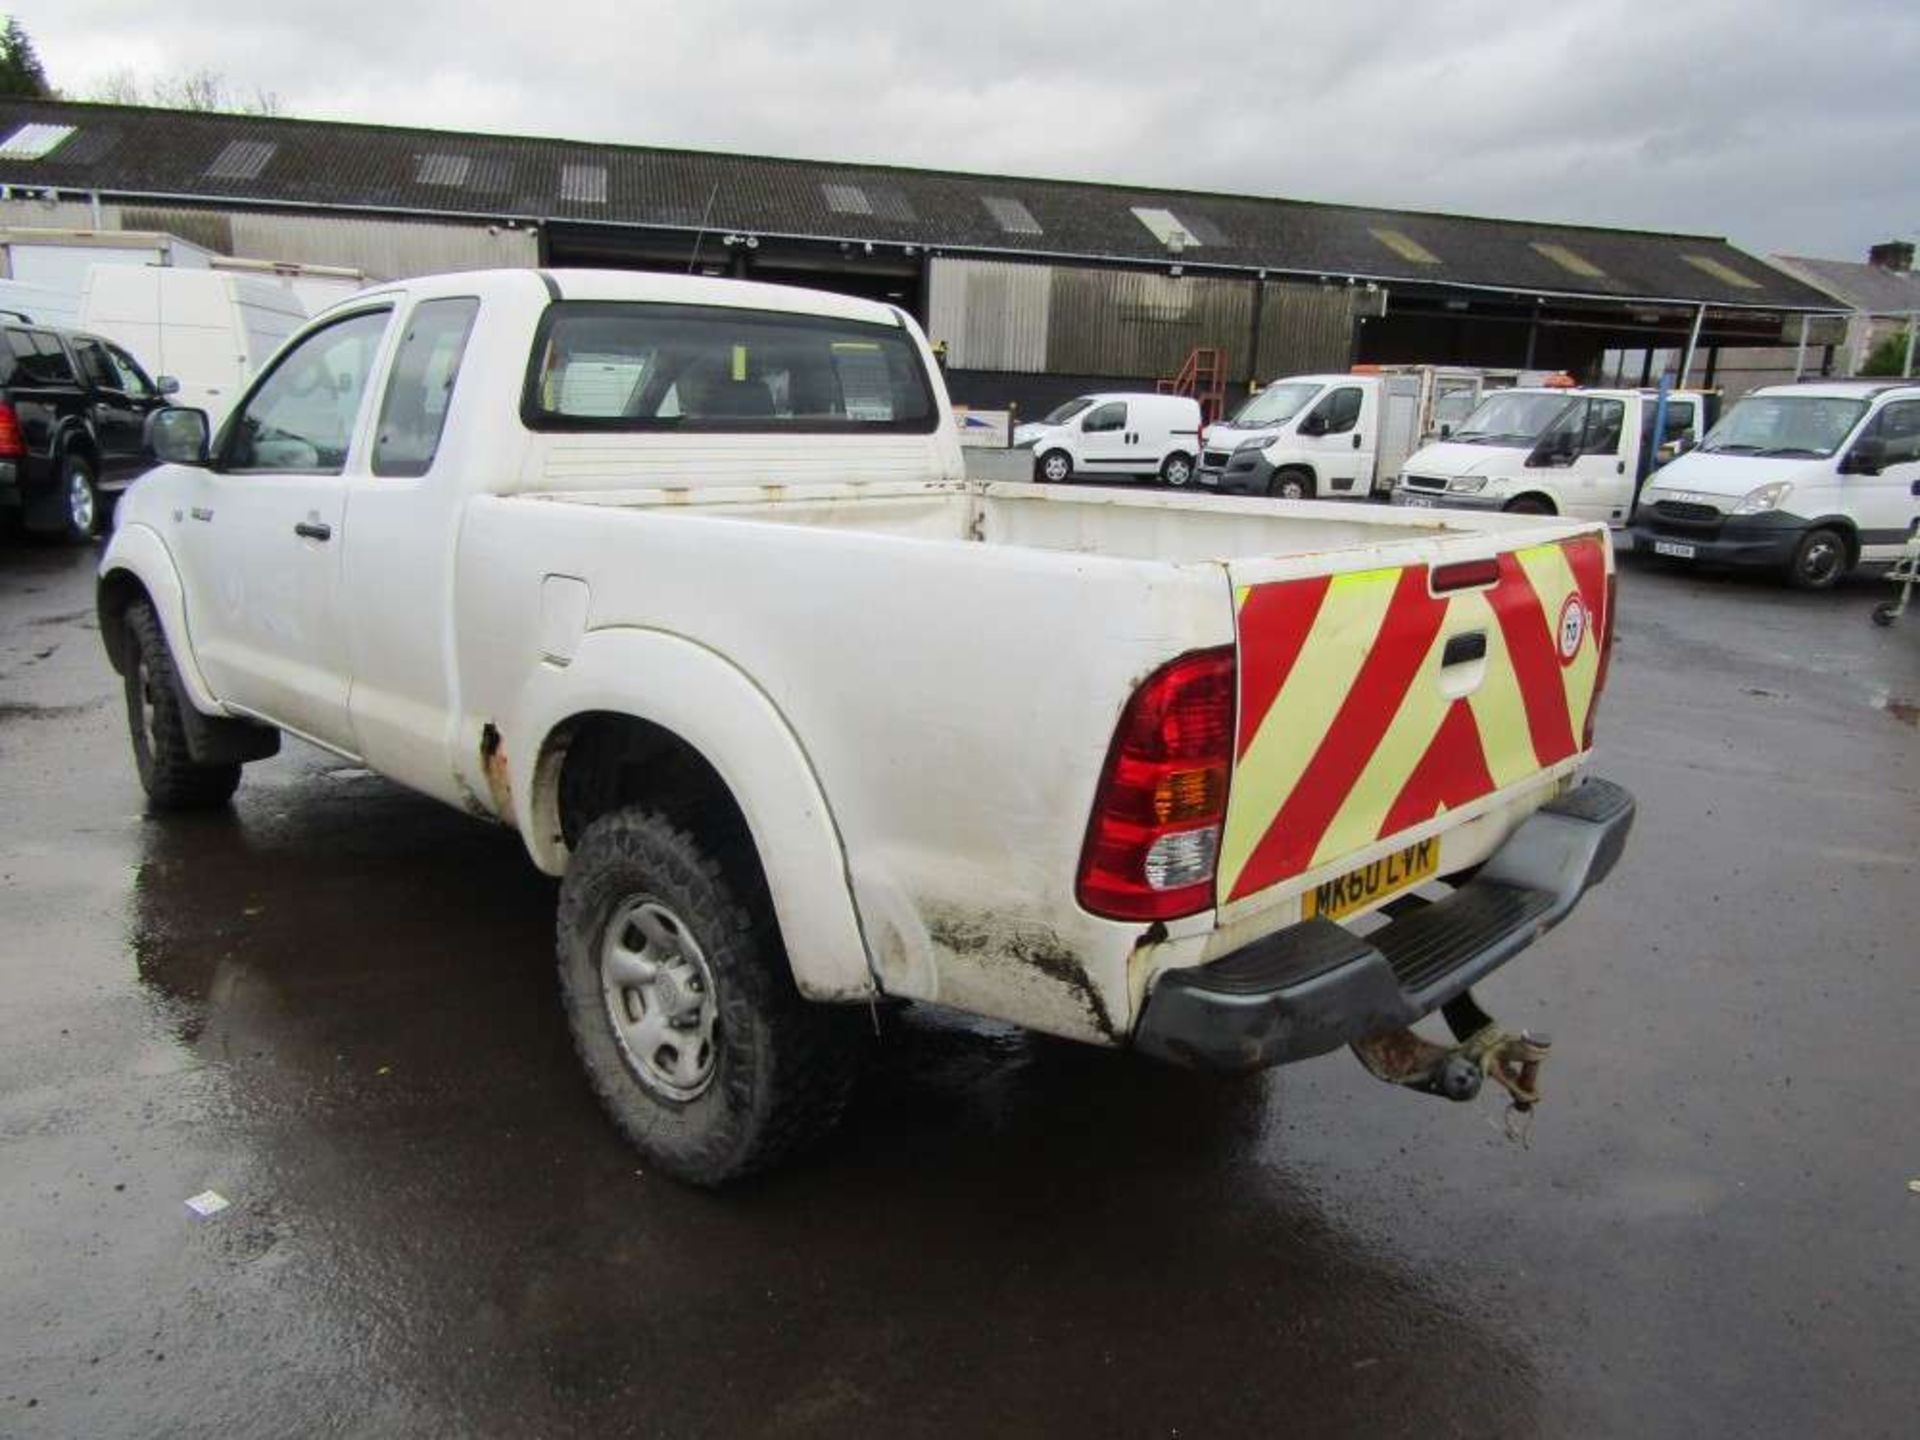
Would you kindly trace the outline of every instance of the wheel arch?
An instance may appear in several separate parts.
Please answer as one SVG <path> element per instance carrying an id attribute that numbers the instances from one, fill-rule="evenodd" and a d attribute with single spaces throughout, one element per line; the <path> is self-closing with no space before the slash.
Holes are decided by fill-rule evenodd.
<path id="1" fill-rule="evenodd" d="M 483 726 L 480 763 L 484 773 L 494 750 L 505 751 L 509 793 L 503 797 L 535 863 L 548 874 L 563 874 L 579 831 L 607 809 L 638 803 L 654 806 L 719 850 L 742 846 L 755 867 L 753 883 L 764 883 L 797 986 L 812 999 L 854 999 L 878 993 L 850 884 L 843 841 L 805 748 L 769 697 L 725 657 L 690 641 L 651 630 L 611 629 L 588 633 L 566 667 L 542 664 L 508 727 Z"/>
<path id="2" fill-rule="evenodd" d="M 1536 489 L 1527 489 L 1509 498 L 1501 507 L 1503 512 L 1515 512 L 1522 503 L 1528 501 L 1537 501 L 1546 507 L 1544 514 L 1557 517 L 1562 513 L 1559 505 L 1554 496 L 1542 490 Z"/>
<path id="3" fill-rule="evenodd" d="M 1832 530 L 1838 534 L 1846 548 L 1847 567 L 1849 571 L 1859 566 L 1862 546 L 1857 525 L 1853 518 L 1843 515 L 1828 515 L 1809 521 L 1802 532 L 1803 536 L 1816 530 L 1825 529 Z"/>
<path id="4" fill-rule="evenodd" d="M 124 675 L 130 641 L 125 617 L 132 605 L 143 599 L 153 604 L 174 659 L 175 670 L 194 708 L 207 715 L 218 716 L 223 709 L 198 668 L 191 644 L 182 585 L 171 557 L 159 535 L 145 525 L 133 524 L 119 528 L 109 543 L 96 584 L 96 611 L 105 650 L 115 671 Z"/>

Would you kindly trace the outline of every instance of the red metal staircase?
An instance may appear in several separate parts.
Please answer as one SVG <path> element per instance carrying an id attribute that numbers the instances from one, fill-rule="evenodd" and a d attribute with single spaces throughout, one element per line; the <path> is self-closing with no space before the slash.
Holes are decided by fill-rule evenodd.
<path id="1" fill-rule="evenodd" d="M 1176 377 L 1160 379 L 1157 384 L 1158 393 L 1189 396 L 1198 400 L 1201 409 L 1203 425 L 1211 424 L 1220 419 L 1224 409 L 1227 380 L 1227 356 L 1222 348 L 1200 347 L 1193 349 Z"/>

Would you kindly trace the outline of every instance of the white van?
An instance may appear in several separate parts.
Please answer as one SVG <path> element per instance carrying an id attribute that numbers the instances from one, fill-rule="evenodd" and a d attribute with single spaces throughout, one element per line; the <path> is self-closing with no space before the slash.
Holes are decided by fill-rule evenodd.
<path id="1" fill-rule="evenodd" d="M 81 298 L 80 327 L 124 345 L 153 371 L 176 377 L 180 387 L 176 403 L 206 410 L 216 426 L 250 378 L 309 316 L 296 294 L 279 284 L 249 276 L 207 270 L 97 264 L 90 269 Z"/>
<path id="2" fill-rule="evenodd" d="M 1825 590 L 1856 565 L 1893 562 L 1920 521 L 1920 384 L 1910 380 L 1801 383 L 1758 389 L 1737 402 L 1698 448 L 1676 460 L 1644 488 L 1632 528 L 1635 547 L 1675 560 L 1777 569 L 1796 588 Z"/>
<path id="3" fill-rule="evenodd" d="M 1274 381 L 1244 403 L 1231 418 L 1207 428 L 1198 478 L 1202 485 L 1227 493 L 1267 495 L 1283 499 L 1369 498 L 1381 477 L 1392 478 L 1402 459 L 1417 443 L 1421 427 L 1422 382 L 1417 375 L 1332 374 L 1295 376 Z"/>
<path id="4" fill-rule="evenodd" d="M 1154 477 L 1175 488 L 1186 486 L 1193 479 L 1201 426 L 1199 402 L 1188 396 L 1118 392 L 1083 395 L 1063 404 L 1039 421 L 1016 427 L 1014 446 L 1033 450 L 1035 482 L 1062 482 L 1076 475 Z"/>
<path id="5" fill-rule="evenodd" d="M 1697 442 L 1704 431 L 1710 397 L 1699 391 L 1674 391 L 1667 394 L 1664 419 L 1656 421 L 1661 399 L 1655 391 L 1599 389 L 1517 388 L 1491 394 L 1444 440 L 1425 446 L 1405 461 L 1394 495 L 1394 504 L 1559 515 L 1623 525 L 1629 520 L 1641 482 L 1662 464 Z M 1657 422 L 1663 429 L 1656 443 L 1653 432 Z"/>

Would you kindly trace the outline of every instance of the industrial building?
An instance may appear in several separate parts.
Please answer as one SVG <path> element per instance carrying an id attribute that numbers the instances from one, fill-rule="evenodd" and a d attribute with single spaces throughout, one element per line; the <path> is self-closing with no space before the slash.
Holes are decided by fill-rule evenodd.
<path id="1" fill-rule="evenodd" d="M 356 268 L 378 277 L 497 265 L 610 266 L 725 274 L 887 298 L 916 314 L 945 353 L 956 400 L 1031 410 L 1080 389 L 1149 386 L 1214 350 L 1226 385 L 1365 362 L 1432 362 L 1597 372 L 1605 353 L 1675 351 L 1700 358 L 1708 384 L 1722 347 L 1793 346 L 1806 334 L 1819 351 L 1843 338 L 1831 296 L 1720 239 L 1195 192 L 312 121 L 11 99 L 0 101 L 0 224 L 169 232 L 230 256 Z"/>

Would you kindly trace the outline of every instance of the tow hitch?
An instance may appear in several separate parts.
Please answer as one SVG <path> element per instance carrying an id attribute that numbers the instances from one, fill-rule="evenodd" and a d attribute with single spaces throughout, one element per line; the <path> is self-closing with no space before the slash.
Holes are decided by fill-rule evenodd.
<path id="1" fill-rule="evenodd" d="M 1519 1140 L 1525 1136 L 1515 1123 L 1524 1124 L 1539 1101 L 1539 1073 L 1552 1044 L 1548 1036 L 1506 1032 L 1478 1006 L 1469 991 L 1446 1003 L 1441 1012 L 1457 1043 L 1450 1047 L 1433 1043 L 1408 1028 L 1382 1032 L 1353 1043 L 1352 1050 L 1367 1070 L 1378 1079 L 1462 1103 L 1478 1096 L 1486 1079 L 1490 1077 L 1510 1096 L 1509 1133 Z"/>

